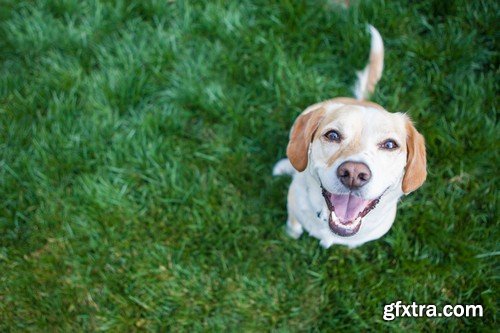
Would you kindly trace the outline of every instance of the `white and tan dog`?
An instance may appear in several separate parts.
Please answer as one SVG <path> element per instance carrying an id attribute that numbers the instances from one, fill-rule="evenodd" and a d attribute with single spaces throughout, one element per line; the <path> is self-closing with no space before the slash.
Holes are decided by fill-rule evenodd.
<path id="1" fill-rule="evenodd" d="M 322 246 L 328 249 L 333 243 L 355 247 L 384 235 L 391 227 L 395 218 L 398 200 L 404 194 L 408 194 L 422 185 L 426 178 L 426 154 L 423 136 L 417 131 L 407 115 L 400 113 L 390 113 L 379 105 L 364 100 L 374 89 L 382 74 L 384 49 L 382 39 L 378 31 L 370 25 L 371 39 L 370 60 L 365 69 L 359 73 L 355 92 L 356 98 L 336 98 L 309 106 L 296 120 L 291 130 L 287 151 L 288 159 L 284 159 L 275 164 L 273 175 L 291 174 L 293 178 L 288 195 L 288 219 L 286 224 L 289 235 L 297 239 L 305 229 L 310 235 L 319 239 Z"/>

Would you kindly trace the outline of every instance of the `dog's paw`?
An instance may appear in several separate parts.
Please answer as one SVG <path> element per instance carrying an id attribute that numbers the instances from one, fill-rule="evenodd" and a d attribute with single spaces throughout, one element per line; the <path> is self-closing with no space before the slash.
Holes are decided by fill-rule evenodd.
<path id="1" fill-rule="evenodd" d="M 328 240 L 323 239 L 320 241 L 320 245 L 324 248 L 327 249 L 331 246 L 333 245 L 333 241 L 332 239 Z"/>
<path id="2" fill-rule="evenodd" d="M 294 222 L 292 223 L 288 220 L 286 224 L 286 231 L 289 236 L 294 239 L 298 239 L 302 234 L 303 232 L 303 228 L 298 222 Z"/>

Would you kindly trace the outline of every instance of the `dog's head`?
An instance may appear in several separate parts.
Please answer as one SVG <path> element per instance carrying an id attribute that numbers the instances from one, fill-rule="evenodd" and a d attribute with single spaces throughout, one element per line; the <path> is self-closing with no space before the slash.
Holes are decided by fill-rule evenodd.
<path id="1" fill-rule="evenodd" d="M 420 187 L 426 179 L 426 156 L 424 138 L 415 128 L 411 121 L 406 115 L 399 113 L 390 113 L 375 103 L 357 101 L 352 99 L 340 98 L 328 102 L 316 108 L 308 109 L 298 117 L 291 131 L 287 152 L 288 158 L 296 170 L 301 171 L 307 170 L 320 182 L 327 207 L 330 211 L 329 224 L 332 231 L 341 236 L 351 236 L 358 232 L 363 218 L 377 207 L 377 203 L 390 191 L 398 191 L 407 194 Z"/>

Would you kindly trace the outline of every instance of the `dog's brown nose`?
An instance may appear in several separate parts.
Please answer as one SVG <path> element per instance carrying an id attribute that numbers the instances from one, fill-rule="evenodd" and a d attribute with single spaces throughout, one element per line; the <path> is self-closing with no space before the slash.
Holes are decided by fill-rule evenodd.
<path id="1" fill-rule="evenodd" d="M 355 189 L 359 188 L 363 186 L 370 181 L 371 177 L 371 172 L 367 165 L 363 163 L 359 162 L 354 162 L 348 161 L 343 163 L 338 167 L 337 171 L 337 175 L 340 180 L 347 188 L 351 189 Z"/>

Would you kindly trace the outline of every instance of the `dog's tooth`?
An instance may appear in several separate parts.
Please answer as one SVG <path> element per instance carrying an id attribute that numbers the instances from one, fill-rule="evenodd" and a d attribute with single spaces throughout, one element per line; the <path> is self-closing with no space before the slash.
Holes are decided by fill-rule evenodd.
<path id="1" fill-rule="evenodd" d="M 331 217 L 332 219 L 335 223 L 339 223 L 340 220 L 339 219 L 336 215 L 335 212 L 332 211 L 331 213 Z"/>

